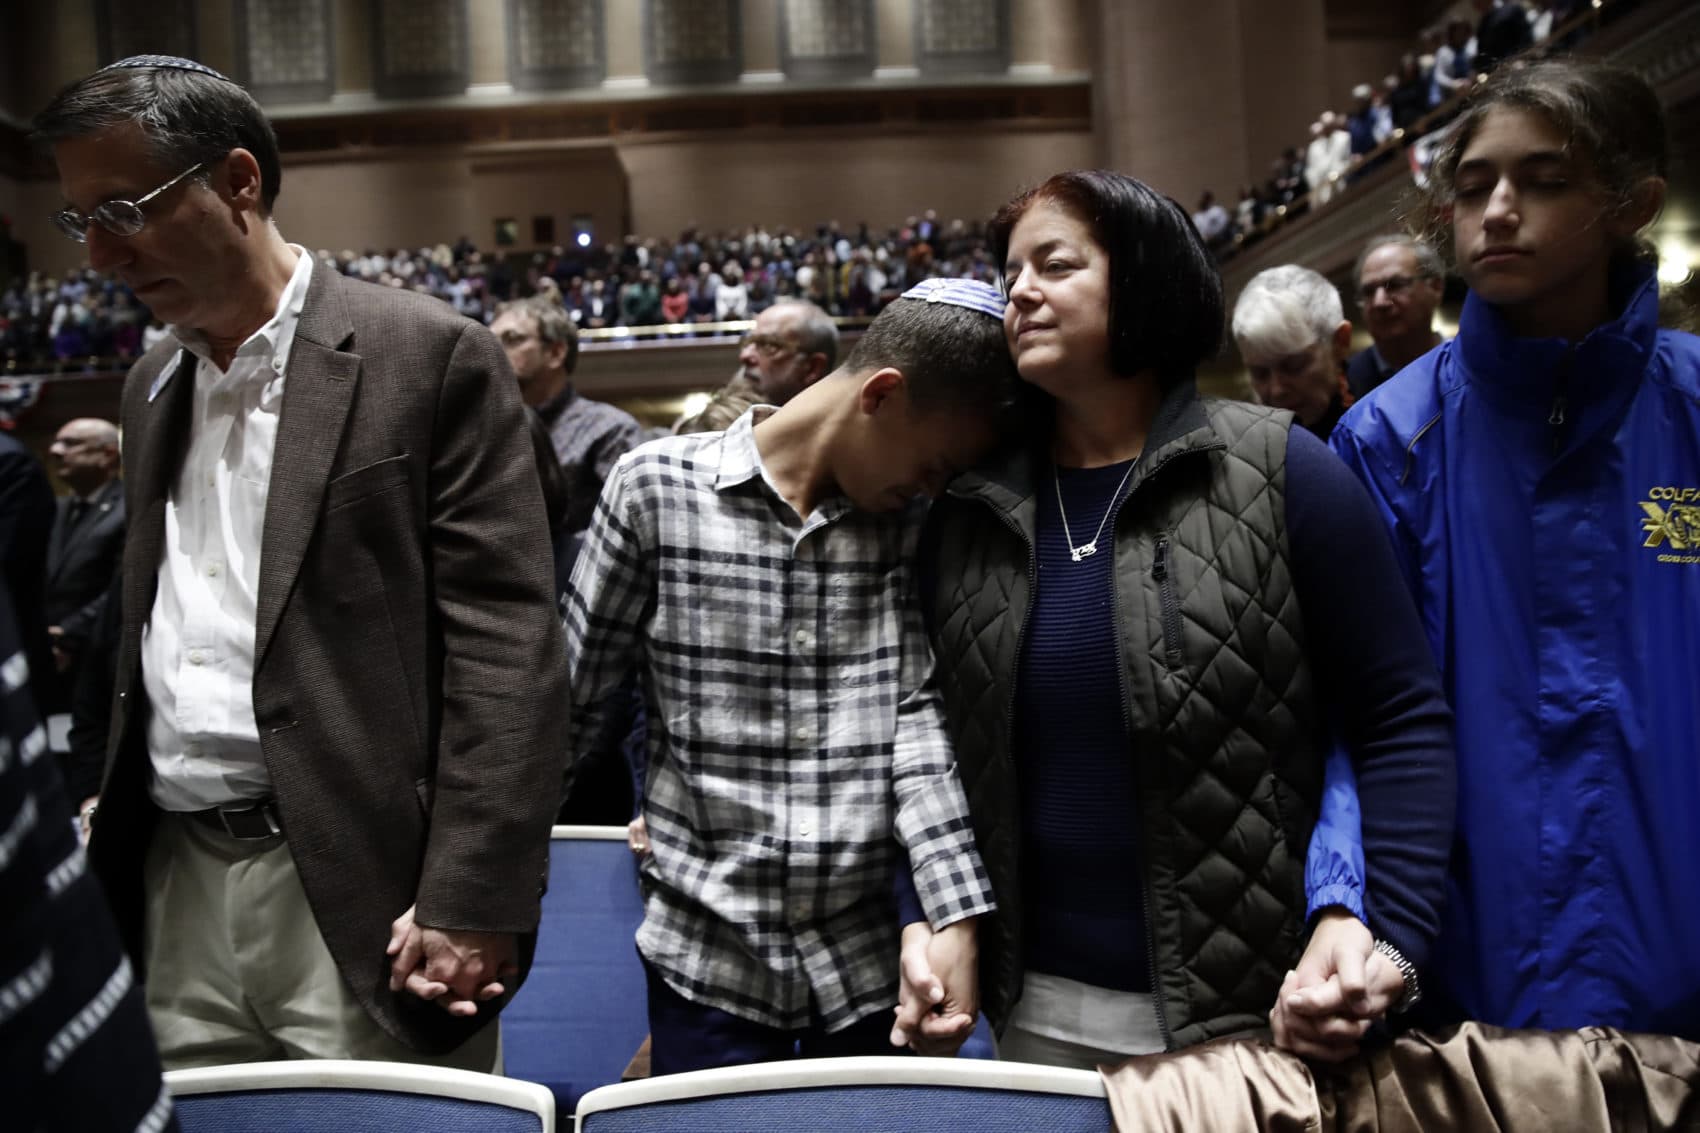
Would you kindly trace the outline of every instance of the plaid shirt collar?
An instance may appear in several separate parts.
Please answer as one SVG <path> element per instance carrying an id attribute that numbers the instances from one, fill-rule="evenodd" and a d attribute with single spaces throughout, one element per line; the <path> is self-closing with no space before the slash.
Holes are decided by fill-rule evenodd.
<path id="1" fill-rule="evenodd" d="M 719 461 L 714 482 L 716 492 L 724 493 L 756 481 L 760 482 L 777 504 L 793 514 L 794 510 L 767 473 L 754 437 L 754 427 L 777 411 L 774 406 L 756 405 L 747 410 L 723 433 Z M 803 524 L 803 534 L 838 520 L 854 509 L 852 503 L 841 494 L 835 493 L 822 501 Z"/>

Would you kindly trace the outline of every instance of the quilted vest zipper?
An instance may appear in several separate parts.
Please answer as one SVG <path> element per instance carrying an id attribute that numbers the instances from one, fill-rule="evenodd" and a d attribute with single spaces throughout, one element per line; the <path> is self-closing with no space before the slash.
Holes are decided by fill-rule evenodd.
<path id="1" fill-rule="evenodd" d="M 1017 700 L 1018 677 L 1025 638 L 1031 616 L 1033 603 L 1032 598 L 1037 586 L 1037 556 L 1034 541 L 1027 538 L 1013 518 L 1001 509 L 993 507 L 993 511 L 1027 549 L 1027 577 L 1029 589 L 1029 600 L 1018 624 L 1013 663 L 1015 671 L 1011 676 L 1005 714 L 1005 741 L 1002 755 L 1013 771 L 1014 764 L 1012 751 Z"/>
<path id="2" fill-rule="evenodd" d="M 1156 961 L 1155 932 L 1149 879 L 1150 875 L 1143 839 L 1136 838 L 1137 876 L 1140 884 L 1148 975 L 1154 1008 L 1165 1051 L 1175 1049 Z M 1115 650 L 1117 683 L 1125 729 L 1130 741 L 1134 731 L 1127 679 L 1127 667 L 1122 645 L 1122 616 L 1114 557 L 1121 508 L 1142 485 L 1136 484 L 1123 499 L 1114 503 L 1115 513 L 1110 521 L 1112 563 L 1110 572 L 1112 623 L 1112 638 Z M 1134 786 L 1136 815 L 1143 815 L 1143 803 L 1135 775 Z M 1170 456 L 1144 477 L 1142 483 L 1149 483 L 1152 476 L 1174 457 Z"/>
<path id="3" fill-rule="evenodd" d="M 1153 1004 L 1165 1050 L 1173 1050 L 1175 1046 L 1156 962 L 1155 929 L 1149 880 L 1150 875 L 1142 840 L 1135 840 L 1140 844 L 1137 874 L 1141 889 L 1147 964 Z M 1111 582 L 1113 640 L 1116 654 L 1116 673 L 1125 728 L 1131 740 L 1133 733 L 1131 701 L 1128 689 L 1126 660 L 1122 650 L 1121 609 L 1117 572 L 1112 561 Z M 1123 499 L 1114 503 L 1115 513 L 1110 522 L 1111 540 L 1110 552 L 1114 555 L 1120 511 L 1128 500 L 1152 483 L 1169 464 L 1181 458 L 1226 448 L 1224 444 L 1216 443 L 1170 454 L 1162 459 L 1134 484 Z M 1139 796 L 1136 776 L 1136 813 L 1143 814 L 1143 801 Z M 1165 609 L 1164 630 L 1167 647 L 1168 621 Z M 1178 648 L 1175 661 L 1168 667 L 1178 667 Z"/>
<path id="4" fill-rule="evenodd" d="M 1029 588 L 1029 598 L 1026 609 L 1022 613 L 1017 629 L 1016 645 L 1012 662 L 1014 669 L 1008 682 L 1009 693 L 1006 706 L 1004 725 L 1004 741 L 1001 747 L 1000 757 L 1010 776 L 1010 782 L 1014 783 L 1018 777 L 1013 758 L 1013 743 L 1020 661 L 1033 605 L 1032 597 L 1037 587 L 1037 555 L 1035 541 L 1028 538 L 1011 515 L 988 501 L 981 500 L 1027 549 L 1027 576 Z M 1014 867 L 1014 884 L 1019 888 L 1022 883 L 1021 851 L 1018 819 L 1016 832 L 1012 833 L 1010 851 Z M 1024 983 L 1024 970 L 1017 973 L 1017 979 Z"/>
<path id="5" fill-rule="evenodd" d="M 1170 570 L 1170 544 L 1168 535 L 1164 533 L 1157 541 L 1152 569 L 1152 573 L 1159 586 L 1161 606 L 1161 615 L 1165 662 L 1170 672 L 1176 671 L 1181 667 L 1180 630 L 1180 617 Z"/>

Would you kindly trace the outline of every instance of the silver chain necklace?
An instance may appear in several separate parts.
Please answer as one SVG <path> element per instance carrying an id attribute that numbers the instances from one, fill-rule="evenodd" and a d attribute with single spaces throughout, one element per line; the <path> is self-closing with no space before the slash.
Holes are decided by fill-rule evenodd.
<path id="1" fill-rule="evenodd" d="M 1078 546 L 1074 544 L 1069 527 L 1060 486 L 1060 470 L 1054 466 L 1054 483 L 1060 516 L 1073 562 L 1079 562 L 1096 554 L 1098 550 L 1097 543 L 1110 516 L 1115 511 L 1115 503 L 1126 485 L 1137 460 L 1132 460 L 1113 494 L 1097 529 L 1090 541 Z"/>

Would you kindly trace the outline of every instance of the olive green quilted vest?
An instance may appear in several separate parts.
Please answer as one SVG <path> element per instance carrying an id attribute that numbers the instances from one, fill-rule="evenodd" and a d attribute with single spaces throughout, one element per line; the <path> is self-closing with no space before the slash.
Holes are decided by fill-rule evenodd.
<path id="1" fill-rule="evenodd" d="M 1172 1047 L 1264 1025 L 1280 983 L 1300 952 L 1304 931 L 1304 861 L 1320 797 L 1323 761 L 1285 534 L 1284 477 L 1290 414 L 1246 404 L 1198 399 L 1189 386 L 1168 396 L 1114 523 L 1115 610 L 1136 778 L 1142 861 L 1127 863 L 1127 884 L 1145 886 L 1150 953 L 1161 1016 Z M 932 510 L 923 575 L 941 686 L 979 843 L 1001 910 L 980 931 L 983 1004 L 1000 1029 L 1021 989 L 1020 820 L 1011 740 L 1021 635 L 1030 605 L 1034 522 L 1033 461 L 1018 455 L 991 472 L 965 475 Z"/>

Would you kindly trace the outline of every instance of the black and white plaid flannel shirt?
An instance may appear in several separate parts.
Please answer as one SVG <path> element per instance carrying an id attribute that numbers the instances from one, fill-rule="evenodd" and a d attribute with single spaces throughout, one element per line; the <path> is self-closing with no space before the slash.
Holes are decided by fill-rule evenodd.
<path id="1" fill-rule="evenodd" d="M 566 621 L 576 739 L 599 704 L 633 666 L 642 674 L 649 719 L 649 765 L 644 810 L 653 851 L 643 866 L 646 915 L 637 937 L 640 951 L 670 985 L 687 998 L 775 1028 L 841 1027 L 895 1004 L 899 936 L 891 892 L 899 842 L 907 848 L 921 905 L 935 929 L 994 908 L 931 676 L 932 658 L 918 603 L 913 564 L 923 509 L 875 516 L 834 496 L 802 522 L 765 477 L 752 433 L 759 406 L 722 434 L 664 438 L 622 457 L 609 478 L 568 589 Z"/>

